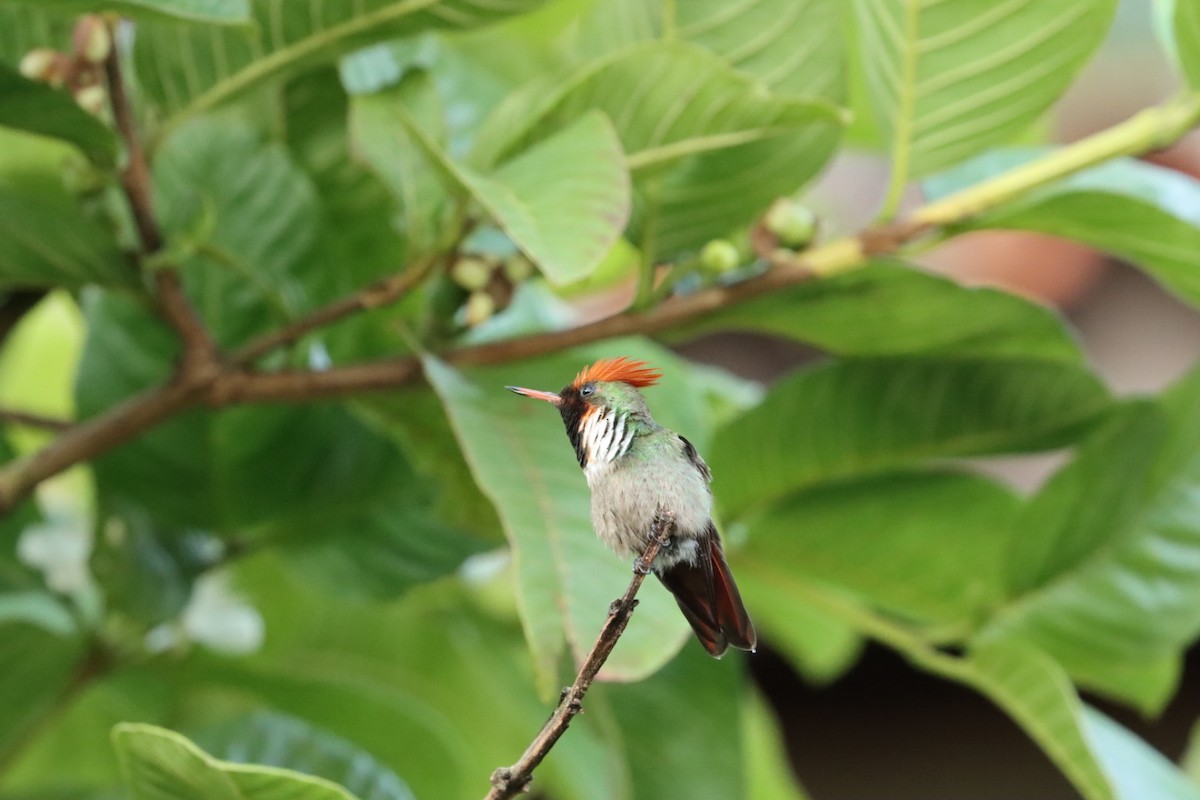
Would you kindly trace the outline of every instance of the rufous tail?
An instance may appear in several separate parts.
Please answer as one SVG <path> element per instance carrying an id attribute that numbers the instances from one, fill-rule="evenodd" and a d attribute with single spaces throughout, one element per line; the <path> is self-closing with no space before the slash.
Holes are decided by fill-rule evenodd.
<path id="1" fill-rule="evenodd" d="M 679 563 L 657 574 L 664 586 L 673 594 L 680 609 L 689 622 L 702 645 L 714 657 L 721 657 L 729 646 L 750 651 L 755 650 L 757 641 L 756 633 L 725 558 L 716 530 L 710 525 L 708 533 L 700 543 L 699 557 L 695 563 Z"/>

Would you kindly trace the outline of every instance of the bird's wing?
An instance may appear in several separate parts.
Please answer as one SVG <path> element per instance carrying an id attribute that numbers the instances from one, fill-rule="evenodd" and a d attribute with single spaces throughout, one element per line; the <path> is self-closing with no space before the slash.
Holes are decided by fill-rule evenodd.
<path id="1" fill-rule="evenodd" d="M 702 475 L 706 483 L 711 483 L 712 479 L 712 474 L 710 469 L 706 463 L 689 440 L 681 435 L 678 436 L 684 447 L 684 454 Z"/>

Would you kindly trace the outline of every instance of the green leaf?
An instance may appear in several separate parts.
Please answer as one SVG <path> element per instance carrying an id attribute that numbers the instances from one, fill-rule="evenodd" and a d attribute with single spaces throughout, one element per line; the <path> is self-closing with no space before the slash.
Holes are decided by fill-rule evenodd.
<path id="1" fill-rule="evenodd" d="M 495 506 L 511 544 L 516 567 L 519 607 L 534 659 L 539 689 L 548 695 L 557 684 L 556 672 L 565 643 L 576 660 L 581 660 L 598 632 L 609 604 L 629 584 L 629 562 L 610 553 L 591 530 L 588 491 L 556 413 L 550 406 L 506 395 L 502 386 L 558 387 L 569 381 L 580 367 L 602 355 L 618 352 L 664 366 L 663 383 L 647 393 L 661 423 L 688 436 L 703 453 L 708 432 L 703 398 L 692 388 L 687 365 L 658 348 L 634 339 L 524 363 L 471 371 L 466 377 L 433 358 L 425 358 L 426 375 L 442 400 L 476 481 Z M 601 674 L 607 678 L 629 680 L 651 674 L 673 655 L 685 637 L 686 625 L 669 595 L 660 586 L 649 584 L 643 588 L 637 614 Z"/>
<path id="2" fill-rule="evenodd" d="M 1183 76 L 1193 90 L 1200 90 L 1200 3 L 1196 0 L 1160 0 L 1155 6 L 1165 23 L 1165 44 Z"/>
<path id="3" fill-rule="evenodd" d="M 812 281 L 725 308 L 677 329 L 677 335 L 688 338 L 713 331 L 739 330 L 766 333 L 795 339 L 838 355 L 879 356 L 918 354 L 980 358 L 1024 358 L 1080 363 L 1084 360 L 1077 344 L 1058 316 L 1048 309 L 999 290 L 965 288 L 949 280 L 889 262 L 878 262 L 829 278 Z"/>
<path id="4" fill-rule="evenodd" d="M 78 14 L 95 11 L 110 10 L 135 18 L 166 18 L 225 25 L 241 24 L 250 22 L 250 0 L 43 0 L 41 5 L 56 13 Z M 19 3 L 29 0 L 14 0 Z"/>
<path id="5" fill-rule="evenodd" d="M 1087 734 L 1085 711 L 1067 677 L 1053 661 L 1032 647 L 1005 641 L 985 641 L 971 649 L 959 679 L 986 695 L 1016 721 L 1040 745 L 1086 800 L 1115 800 L 1119 797 L 1110 778 L 1111 773 L 1101 762 L 1102 755 L 1093 748 Z M 1140 795 L 1130 795 L 1127 800 L 1133 800 Z"/>
<path id="6" fill-rule="evenodd" d="M 1200 423 L 1194 411 L 1200 401 L 1200 373 L 1193 373 L 1165 394 L 1161 405 L 1135 404 L 1083 444 L 1076 457 L 1044 486 L 1019 521 L 1010 568 L 1014 587 L 1026 590 L 996 617 L 993 627 L 1011 636 L 1022 636 L 1059 661 L 1076 679 L 1097 690 L 1145 703 L 1147 697 L 1164 697 L 1173 675 L 1160 666 L 1148 672 L 1147 664 L 1163 664 L 1200 633 L 1200 621 L 1193 612 L 1200 600 L 1200 574 L 1191 566 L 1200 562 L 1200 529 L 1196 507 L 1200 477 Z M 1157 683 L 1148 688 L 1135 682 L 1152 678 Z"/>
<path id="7" fill-rule="evenodd" d="M 369 752 L 347 740 L 323 730 L 302 719 L 274 712 L 259 712 L 228 720 L 196 737 L 196 743 L 209 752 L 230 762 L 265 765 L 293 770 L 334 782 L 363 800 L 413 800 L 413 794 L 396 773 L 376 760 Z"/>
<path id="8" fill-rule="evenodd" d="M 189 707 L 201 709 L 235 695 L 305 720 L 362 748 L 402 777 L 418 798 L 473 797 L 486 790 L 488 774 L 498 765 L 513 762 L 550 712 L 550 703 L 538 699 L 531 685 L 528 654 L 515 620 L 482 616 L 476 599 L 459 583 L 448 580 L 409 595 L 402 603 L 364 605 L 296 578 L 268 553 L 237 564 L 239 582 L 262 613 L 271 634 L 261 652 L 246 660 L 193 656 L 174 676 L 176 694 L 190 698 Z M 588 696 L 588 712 L 578 719 L 537 773 L 537 789 L 562 800 L 610 800 L 629 797 L 627 771 L 610 714 Z"/>
<path id="9" fill-rule="evenodd" d="M 180 734 L 148 724 L 122 723 L 113 730 L 112 738 L 128 786 L 134 800 L 303 800 L 354 800 L 354 796 L 330 781 L 279 768 L 244 765 L 221 761 L 210 756 Z"/>
<path id="10" fill-rule="evenodd" d="M 263 143 L 250 129 L 223 121 L 204 118 L 178 130 L 165 144 L 155 160 L 155 202 L 169 252 L 178 252 L 187 292 L 220 345 L 233 346 L 287 319 L 312 304 L 305 290 L 307 276 L 296 274 L 305 259 L 320 223 L 316 192 L 308 177 L 293 163 L 283 146 Z"/>
<path id="11" fill-rule="evenodd" d="M 698 647 L 686 648 L 658 673 L 644 681 L 608 687 L 605 696 L 610 697 L 629 766 L 635 798 L 739 798 L 743 796 L 744 746 L 740 740 L 742 684 L 736 660 L 714 661 Z M 630 626 L 637 624 L 636 614 Z"/>
<path id="12" fill-rule="evenodd" d="M 489 166 L 527 148 L 548 131 L 560 129 L 590 109 L 601 109 L 614 123 L 636 184 L 645 190 L 634 207 L 634 237 L 653 236 L 657 252 L 663 257 L 698 245 L 749 220 L 777 196 L 792 192 L 812 178 L 831 156 L 840 128 L 840 112 L 824 101 L 771 95 L 757 82 L 732 70 L 718 57 L 692 44 L 656 41 L 583 66 L 563 82 L 540 79 L 509 96 L 479 129 L 471 164 Z"/>
<path id="13" fill-rule="evenodd" d="M 990 480 L 960 473 L 920 473 L 890 475 L 796 493 L 751 524 L 749 541 L 737 559 L 750 562 L 759 575 L 770 572 L 772 565 L 791 564 L 791 571 L 849 591 L 890 612 L 932 623 L 970 623 L 1001 599 L 1004 588 L 1000 575 L 1011 524 L 1019 505 L 1015 495 Z"/>
<path id="14" fill-rule="evenodd" d="M 48 13 L 43 9 L 42 4 L 32 5 L 0 3 L 0 61 L 15 68 L 27 52 L 38 47 L 48 47 L 66 51 L 70 46 L 73 21 L 70 16 Z"/>
<path id="15" fill-rule="evenodd" d="M 630 185 L 620 144 L 609 120 L 600 112 L 588 112 L 566 127 L 500 166 L 494 173 L 484 175 L 446 160 L 445 165 L 497 223 L 536 264 L 551 283 L 562 285 L 588 277 L 621 236 L 630 214 Z"/>
<path id="16" fill-rule="evenodd" d="M 60 637 L 45 630 L 22 622 L 0 622 L 0 676 L 0 706 L 5 710 L 0 716 L 0 760 L 7 764 L 67 690 L 82 652 L 81 644 L 77 639 Z"/>
<path id="17" fill-rule="evenodd" d="M 112 131 L 95 117 L 84 110 L 66 92 L 53 89 L 46 84 L 27 79 L 16 71 L 0 65 L 0 125 L 64 140 L 76 145 L 91 159 L 100 165 L 113 165 L 117 152 L 117 141 Z"/>
<path id="18" fill-rule="evenodd" d="M 362 3 L 296 7 L 284 0 L 251 0 L 254 30 L 231 29 L 223 30 L 176 23 L 145 23 L 139 26 L 134 53 L 139 82 L 149 95 L 178 120 L 212 109 L 234 97 L 317 64 L 328 63 L 351 50 L 376 42 L 433 30 L 469 29 L 538 8 L 546 0 L 445 0 L 415 3 L 404 0 L 366 0 Z"/>
<path id="19" fill-rule="evenodd" d="M 128 287 L 134 284 L 134 273 L 123 257 L 112 234 L 92 221 L 62 186 L 60 159 L 71 150 L 64 145 L 39 137 L 0 128 L 0 286 L 27 286 L 77 288 L 89 283 Z"/>
<path id="20" fill-rule="evenodd" d="M 1045 449 L 1063 444 L 1111 405 L 1111 397 L 1093 373 L 1080 366 L 1035 360 L 893 359 L 836 362 L 803 371 L 772 388 L 763 403 L 718 431 L 709 460 L 716 478 L 714 486 L 723 514 L 741 515 L 796 490 L 918 464 L 929 459 Z"/>
<path id="21" fill-rule="evenodd" d="M 103 592 L 106 610 L 124 615 L 144 625 L 146 629 L 175 618 L 182 612 L 192 594 L 193 581 L 206 569 L 212 567 L 221 550 L 220 544 L 203 532 L 172 529 L 157 523 L 139 508 L 119 503 L 120 514 L 109 508 L 106 524 L 107 536 L 97 537 L 89 565 Z"/>
<path id="22" fill-rule="evenodd" d="M 395 87 L 367 95 L 355 95 L 350 102 L 350 135 L 354 151 L 386 185 L 399 206 L 403 221 L 403 231 L 410 255 L 431 253 L 442 239 L 448 225 L 446 214 L 450 199 L 441 162 L 432 162 L 423 149 L 421 141 L 410 132 L 410 126 L 417 126 L 433 144 L 440 146 L 445 138 L 444 112 L 431 76 L 424 72 L 412 72 Z"/>
<path id="23" fill-rule="evenodd" d="M 844 61 L 839 0 L 691 0 L 671 6 L 674 15 L 672 35 L 677 40 L 694 43 L 722 57 L 733 67 L 760 80 L 775 93 L 797 96 L 818 97 L 841 103 L 845 95 Z M 665 15 L 661 0 L 605 0 L 596 3 L 575 25 L 570 38 L 571 52 L 593 57 L 612 53 L 640 42 L 663 38 L 662 26 Z"/>
<path id="24" fill-rule="evenodd" d="M 747 772 L 746 800 L 806 800 L 807 796 L 797 782 L 789 760 L 783 732 L 773 716 L 773 711 L 759 691 L 748 692 L 743 704 L 742 715 L 742 731 Z"/>
<path id="25" fill-rule="evenodd" d="M 864 641 L 847 623 L 818 608 L 796 590 L 797 582 L 794 577 L 739 551 L 734 556 L 734 569 L 742 596 L 755 624 L 759 639 L 782 653 L 807 681 L 816 685 L 828 685 L 845 672 L 858 660 Z"/>
<path id="26" fill-rule="evenodd" d="M 1097 710 L 1084 706 L 1085 730 L 1090 746 L 1097 755 L 1116 792 L 1116 796 L 1122 800 L 1139 800 L 1144 797 L 1165 800 L 1200 800 L 1200 788 L 1190 781 L 1180 769 L 1147 743 Z"/>
<path id="27" fill-rule="evenodd" d="M 1168 290 L 1195 307 L 1200 303 L 1200 181 L 1179 172 L 1132 159 L 1121 159 L 1079 174 L 989 214 L 984 214 L 962 226 L 967 229 L 999 228 L 1041 232 L 1090 244 L 1137 265 Z M 1014 152 L 980 160 L 931 183 L 935 194 L 1026 161 L 1033 155 L 1028 152 Z"/>
<path id="28" fill-rule="evenodd" d="M 443 523 L 430 514 L 424 504 L 399 494 L 396 498 L 382 499 L 364 510 L 348 510 L 341 506 L 326 512 L 319 510 L 279 526 L 289 537 L 287 557 L 313 581 L 350 596 L 374 599 L 394 599 L 417 585 L 452 574 L 468 557 L 484 549 L 488 543 Z M 343 531 L 337 538 L 330 538 L 329 531 Z"/>
<path id="29" fill-rule="evenodd" d="M 1035 120 L 1060 95 L 1105 36 L 1115 12 L 1116 0 L 1065 0 L 1053 3 L 1012 0 L 1005 2 L 918 0 L 854 0 L 857 33 L 871 104 L 890 147 L 893 172 L 889 211 L 893 209 L 906 180 L 937 171 L 1011 138 Z"/>

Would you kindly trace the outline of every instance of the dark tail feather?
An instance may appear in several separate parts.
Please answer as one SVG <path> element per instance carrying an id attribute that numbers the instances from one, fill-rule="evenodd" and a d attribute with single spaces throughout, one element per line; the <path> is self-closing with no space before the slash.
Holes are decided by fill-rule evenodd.
<path id="1" fill-rule="evenodd" d="M 754 650 L 756 645 L 756 633 L 747 613 L 725 558 L 716 531 L 711 530 L 706 542 L 700 542 L 701 551 L 695 564 L 680 563 L 657 575 L 662 583 L 674 596 L 679 607 L 701 643 L 712 656 L 721 657 L 729 645 L 746 650 Z"/>

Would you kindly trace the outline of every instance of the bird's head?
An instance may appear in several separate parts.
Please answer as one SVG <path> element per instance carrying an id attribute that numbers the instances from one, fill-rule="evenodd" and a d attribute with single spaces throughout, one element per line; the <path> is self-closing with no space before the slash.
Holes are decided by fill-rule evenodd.
<path id="1" fill-rule="evenodd" d="M 607 412 L 620 416 L 632 414 L 649 419 L 648 409 L 639 389 L 656 384 L 662 372 L 646 366 L 645 362 L 631 360 L 627 357 L 601 360 L 581 370 L 572 382 L 557 393 L 510 386 L 506 388 L 518 394 L 549 402 L 558 408 L 582 463 L 586 460 L 580 438 L 589 420 Z"/>

